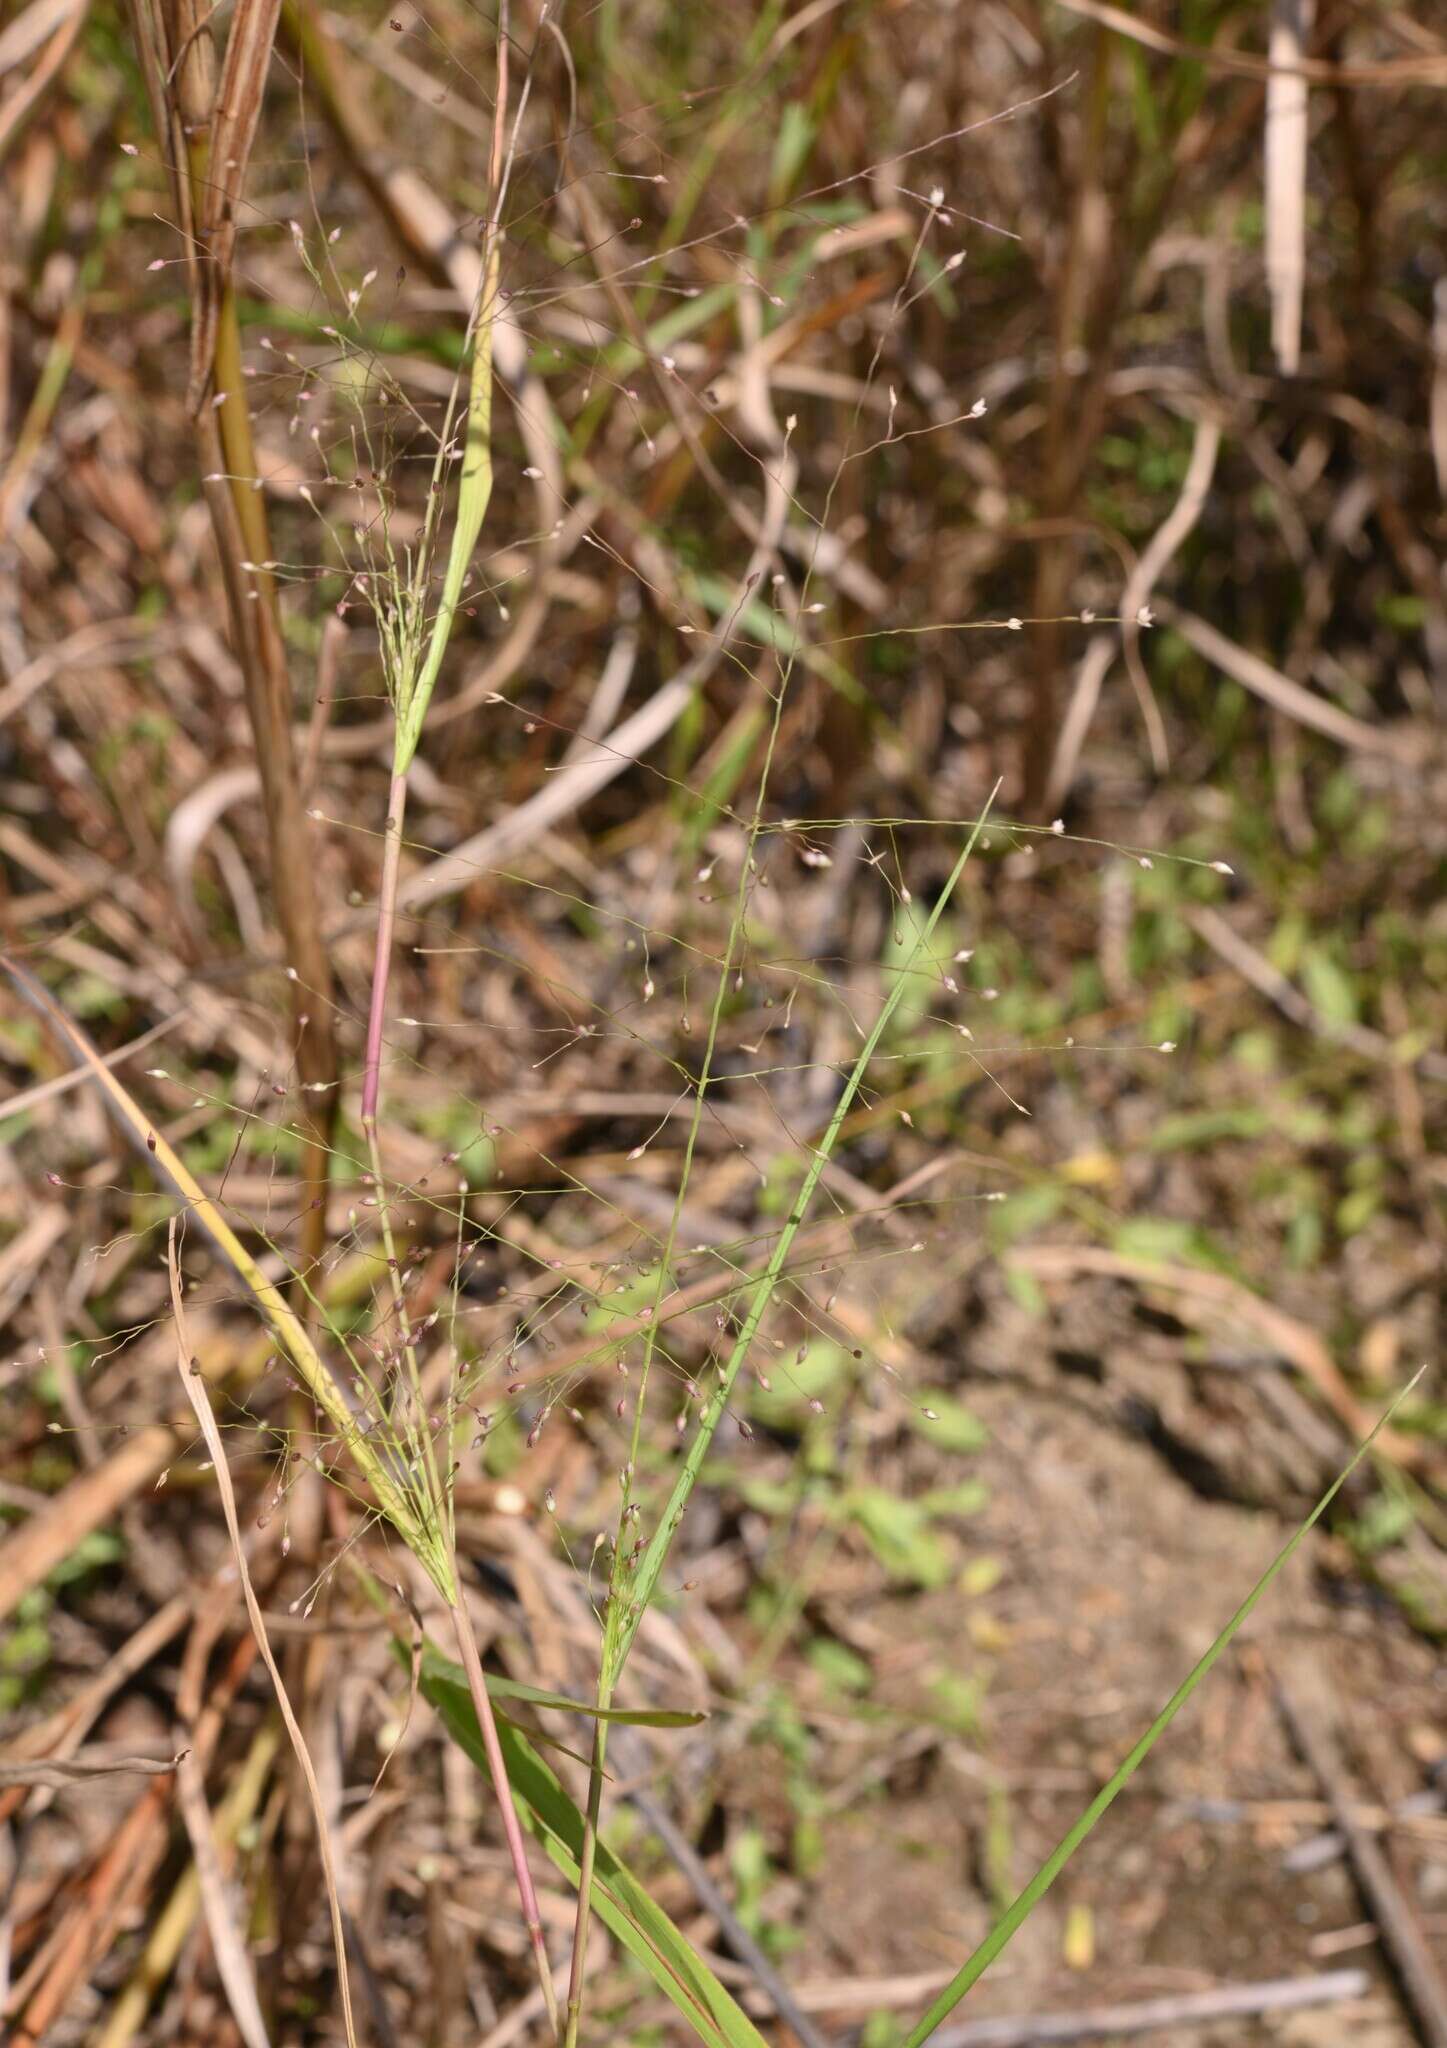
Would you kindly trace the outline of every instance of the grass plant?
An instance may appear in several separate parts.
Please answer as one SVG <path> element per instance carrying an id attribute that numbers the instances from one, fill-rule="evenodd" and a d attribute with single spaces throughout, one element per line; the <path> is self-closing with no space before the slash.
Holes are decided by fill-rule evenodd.
<path id="1" fill-rule="evenodd" d="M 1050 335 L 1025 438 L 1039 433 L 1038 500 L 1028 504 L 994 454 L 950 460 L 960 560 L 1028 538 L 1035 604 L 925 596 L 913 608 L 874 521 L 907 527 L 924 437 L 965 433 L 986 416 L 986 400 L 945 390 L 913 344 L 886 358 L 908 321 L 948 332 L 970 224 L 1018 242 L 915 171 L 915 150 L 837 161 L 823 146 L 860 28 L 812 55 L 754 182 L 734 247 L 712 226 L 732 159 L 816 13 L 767 4 L 751 24 L 736 74 L 720 92 L 645 80 L 692 152 L 682 170 L 643 169 L 610 5 L 581 64 L 545 4 L 526 47 L 505 0 L 486 34 L 486 117 L 469 108 L 466 222 L 390 158 L 307 0 L 236 0 L 218 68 L 214 20 L 190 0 L 129 0 L 136 48 L 181 243 L 190 328 L 188 410 L 259 773 L 274 904 L 291 994 L 295 1088 L 271 1130 L 262 1113 L 192 1098 L 185 1138 L 159 1125 L 19 948 L 0 967 L 165 1197 L 176 1366 L 216 1484 L 251 1624 L 310 1798 L 350 2048 L 362 2030 L 325 1795 L 249 1567 L 241 1501 L 228 1463 L 227 1389 L 209 1383 L 190 1326 L 199 1319 L 188 1241 L 259 1317 L 294 1392 L 283 1474 L 299 1464 L 337 1489 L 342 1534 L 301 1606 L 345 1572 L 385 1616 L 400 1670 L 487 1777 L 550 2048 L 618 2037 L 589 1984 L 595 1920 L 705 2048 L 762 2048 L 766 2036 L 610 1829 L 620 1724 L 680 1735 L 702 1718 L 639 1687 L 639 1637 L 682 1597 L 678 1538 L 724 1458 L 724 1420 L 771 1394 L 793 1319 L 797 1407 L 825 1412 L 803 1368 L 842 1348 L 806 1285 L 827 1267 L 905 1252 L 903 1226 L 937 1162 L 901 1174 L 881 1135 L 917 1119 L 963 1155 L 977 1090 L 1015 1114 L 1024 1106 L 998 1055 L 1011 1038 L 1059 1066 L 1092 1056 L 1168 1056 L 1190 997 L 1152 1008 L 1135 992 L 1152 946 L 1236 945 L 1251 978 L 1325 1044 L 1392 1075 L 1398 1115 L 1422 1123 L 1418 1076 L 1437 1079 L 1398 989 L 1390 1037 L 1359 1017 L 1349 949 L 1282 919 L 1270 961 L 1221 932 L 1215 903 L 1233 874 L 1203 830 L 1162 853 L 1110 831 L 1067 831 L 1063 812 L 1102 682 L 1124 660 L 1153 773 L 1169 768 L 1165 721 L 1141 652 L 1157 582 L 1181 550 L 1222 545 L 1210 521 L 1227 442 L 1214 412 L 1183 429 L 1174 410 L 1149 492 L 1108 442 L 1117 300 L 1135 288 L 1180 182 L 1207 145 L 1193 76 L 1156 109 L 1122 100 L 1132 24 L 1089 8 L 1076 119 L 1062 106 L 1076 73 L 949 134 L 949 144 L 1022 116 L 1049 134 L 1054 170 L 1078 175 L 1058 245 L 1039 257 Z M 1017 1933 L 1251 1618 L 1344 1485 L 1374 1458 L 1427 1527 L 1435 1456 L 1422 1434 L 1392 1427 L 1421 1375 L 1370 1399 L 1349 1386 L 1325 1347 L 1252 1294 L 1203 1227 L 1122 1220 L 1101 1190 L 1119 1163 L 1087 1152 L 1056 1176 L 998 1148 L 989 1214 L 1013 1300 L 1039 1313 L 1039 1278 L 1010 1252 L 1043 1219 L 1081 1228 L 1096 1277 L 1145 1285 L 1170 1264 L 1209 1312 L 1255 1303 L 1255 1328 L 1309 1379 L 1349 1439 L 1383 1410 L 1203 1655 L 1014 1899 L 993 1870 L 998 1919 L 902 2039 L 923 2048 Z M 278 33 L 297 60 L 297 107 L 319 106 L 394 237 L 459 299 L 454 330 L 365 314 L 343 293 L 319 213 L 290 242 L 307 284 L 277 322 L 298 350 L 268 348 L 283 379 L 334 405 L 324 480 L 360 509 L 350 528 L 299 484 L 287 516 L 318 516 L 325 572 L 275 558 L 242 317 L 257 307 L 242 258 L 247 179 Z M 608 1379 L 595 1497 L 608 1523 L 569 1582 L 595 1630 L 587 1700 L 487 1668 L 459 1475 L 541 1389 L 528 1447 L 585 1380 Z M 393 965 L 410 909 L 424 910 L 462 878 L 535 888 L 557 923 L 420 929 L 419 957 L 471 951 L 479 979 L 528 952 L 544 1022 L 527 1072 L 541 1173 L 514 1185 L 492 1170 L 513 1133 L 486 1091 L 505 1061 L 446 1102 L 441 1193 L 399 1160 L 417 1139 Z M 283 601 L 287 575 L 332 575 L 363 619 L 385 703 L 385 816 L 375 904 L 325 929 L 298 765 Z M 567 739 L 541 792 L 446 853 L 410 896 L 408 810 L 439 780 L 427 757 L 464 716 L 496 708 L 505 730 Z M 978 1484 L 897 1500 L 859 1452 L 809 1469 L 786 1503 L 816 1514 L 812 1560 L 858 1536 L 897 1581 L 941 1592 L 951 1577 L 937 1522 L 974 1511 Z M 1099 856 L 1113 877 L 1084 993 L 1056 1001 L 995 904 L 1047 849 Z M 1247 693 L 1387 771 L 1407 757 L 1375 734 L 1352 674 L 1332 683 L 1357 709 L 1319 702 L 1315 683 L 1278 674 L 1181 612 L 1161 668 L 1192 677 L 1193 647 L 1241 683 L 1216 720 L 1242 719 Z M 607 1038 L 650 1054 L 664 1087 L 605 1105 L 611 1123 L 593 1175 L 573 1165 L 546 1122 L 553 1054 Z M 626 562 L 641 594 L 613 634 L 594 696 L 580 710 L 566 659 L 529 694 L 533 620 L 564 603 L 589 620 L 605 587 L 562 552 L 572 518 L 604 563 Z M 980 648 L 1029 648 L 1013 817 L 970 699 L 911 682 Z M 507 867 L 627 768 L 658 810 L 612 813 L 597 848 L 564 850 L 546 883 Z M 253 1138 L 296 1141 L 301 1227 L 245 1215 L 226 1189 Z M 29 466 L 64 395 L 100 257 L 62 320 L 20 442 Z M 463 620 L 493 599 L 508 629 L 505 688 L 472 677 L 449 698 Z M 1079 604 L 1083 560 L 1104 526 L 1107 487 L 1149 502 L 1109 563 L 1115 601 Z M 816 941 L 794 958 L 767 908 L 782 869 L 820 889 Z M 1266 1120 L 1165 1118 L 1151 1156 L 1269 1135 Z M 763 1679 L 810 1599 L 805 1580 L 763 1604 L 749 1682 Z M 539 1277 L 539 1302 L 467 1295 L 490 1242 Z M 950 1395 L 935 1410 L 898 1375 L 880 1341 L 881 1378 L 921 1418 L 973 1449 L 984 1433 Z M 362 989 L 353 1158 L 344 1122 L 340 989 Z M 747 1181 L 746 1223 L 697 1189 L 699 1162 L 714 1142 Z M 528 1853 L 546 1857 L 569 1901 L 565 1991 Z M 972 800 L 911 761 L 952 734 L 970 749 Z M 868 890 L 866 955 L 840 964 L 834 947 L 851 889 Z M 641 839 L 667 813 L 682 883 L 667 898 Z M 616 196 L 634 183 L 661 187 L 646 250 Z M 589 1723 L 587 1756 L 544 1756 L 549 1715 Z M 443 1028 L 505 1039 L 516 1013 L 460 1006 Z M 1371 1219 L 1381 1189 L 1363 1174 L 1334 1212 L 1342 1232 Z M 863 1346 L 840 1369 L 845 1417 L 868 1406 Z M 327 1288 L 349 1245 L 367 1271 L 363 1305 Z M 861 335 L 846 375 L 805 345 L 819 335 Z M 1017 973 L 989 1046 L 965 1023 Z M 160 1950 L 173 1962 L 195 1889 L 178 1887 Z M 416 90 L 409 18 L 391 21 L 398 79 Z M 103 2038 L 123 2048 L 146 2000 L 128 1991 Z M 538 511 L 537 530 L 495 536 L 497 502 Z M 558 964 L 580 935 L 596 977 L 573 988 Z M 1301 348 L 1301 268 L 1275 326 Z M 344 953 L 364 918 L 376 917 L 369 976 Z M 243 1782 L 248 1815 L 270 1767 L 274 1729 Z M 822 1646 L 846 1694 L 860 1659 L 843 1643 Z M 869 266 L 836 285 L 824 275 L 842 243 Z M 683 1133 L 665 1174 L 647 1157 L 660 1130 Z M 108 189 L 105 235 L 115 233 L 131 167 Z M 507 576 L 532 582 L 519 619 L 502 603 Z M 356 1196 L 344 1240 L 332 1241 L 342 1180 Z M 963 1680 L 950 1698 L 959 1726 L 980 1703 Z M 509 473 L 514 430 L 528 458 L 526 491 Z M 850 1224 L 878 1224 L 880 1246 L 858 1251 Z M 223 1172 L 196 1164 L 221 1127 Z M 1079 659 L 1073 707 L 1063 712 L 1066 661 Z M 1077 1043 L 1079 1014 L 1112 1021 Z"/>

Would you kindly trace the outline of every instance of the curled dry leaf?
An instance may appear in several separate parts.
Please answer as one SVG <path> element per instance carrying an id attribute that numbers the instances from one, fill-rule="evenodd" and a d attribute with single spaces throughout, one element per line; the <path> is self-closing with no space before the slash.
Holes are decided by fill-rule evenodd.
<path id="1" fill-rule="evenodd" d="M 46 1758 L 20 1763 L 0 1763 L 0 1790 L 15 1787 L 37 1787 L 59 1791 L 100 1778 L 131 1775 L 160 1776 L 174 1772 L 190 1752 L 185 1749 L 168 1757 L 116 1754 L 98 1746 L 80 1751 L 69 1758 Z"/>

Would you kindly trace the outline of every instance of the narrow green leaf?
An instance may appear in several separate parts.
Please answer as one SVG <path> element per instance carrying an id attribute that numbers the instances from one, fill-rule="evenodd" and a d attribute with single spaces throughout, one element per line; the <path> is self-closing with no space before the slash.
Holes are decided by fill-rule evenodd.
<path id="1" fill-rule="evenodd" d="M 492 491 L 491 418 L 493 370 L 493 331 L 498 292 L 499 258 L 497 239 L 493 234 L 477 311 L 466 428 L 457 505 L 440 606 L 435 616 L 423 668 L 398 705 L 394 762 L 396 772 L 403 775 L 411 765 L 424 725 L 427 709 L 450 638 L 466 575 L 474 553 Z"/>
<path id="2" fill-rule="evenodd" d="M 498 1699 L 508 1699 L 620 1724 L 657 1728 L 678 1728 L 696 1726 L 708 1717 L 701 1711 L 617 1708 L 600 1709 L 596 1704 L 538 1688 L 491 1673 L 484 1674 L 489 1696 Z M 464 1698 L 471 1698 L 464 1670 L 429 1642 L 423 1649 L 423 1676 L 439 1688 L 451 1688 Z"/>
<path id="3" fill-rule="evenodd" d="M 680 1931 L 656 1905 L 620 1860 L 600 1843 L 594 1873 L 595 1908 L 611 1932 L 655 1982 L 708 2048 L 767 2048 L 762 2036 Z M 571 1885 L 578 1885 L 584 1817 L 525 1737 L 512 1725 L 503 1721 L 498 1727 L 509 1777 L 523 1821 Z M 481 1770 L 487 1765 L 471 1699 L 429 1669 L 425 1658 L 420 1686 L 453 1738 Z"/>
<path id="4" fill-rule="evenodd" d="M 1425 1366 L 1402 1388 L 1341 1473 L 1307 1516 L 1152 1724 L 1127 1755 L 1123 1762 L 907 2037 L 904 2048 L 920 2048 L 1001 1953 L 1232 1640 L 1303 1541 L 1371 1448 L 1372 1443 L 1422 1376 Z"/>
<path id="5" fill-rule="evenodd" d="M 591 1767 L 591 1757 L 552 1737 L 533 1729 L 529 1735 L 499 1709 L 494 1709 L 494 1717 L 500 1727 L 505 1723 L 525 1735 L 533 1743 L 551 1753 L 564 1756 L 586 1771 Z"/>
<path id="6" fill-rule="evenodd" d="M 202 1229 L 245 1287 L 303 1381 L 373 1489 L 382 1512 L 423 1565 L 445 1599 L 454 1598 L 452 1568 L 445 1545 L 407 1490 L 397 1459 L 389 1459 L 358 1424 L 343 1389 L 314 1346 L 312 1336 L 280 1290 L 258 1264 L 152 1120 L 105 1063 L 84 1032 L 28 971 L 6 955 L 0 955 L 0 967 L 27 1002 L 42 1016 L 73 1065 L 87 1072 L 114 1122 L 147 1163 L 153 1176 L 179 1203 L 183 1212 Z"/>
<path id="7" fill-rule="evenodd" d="M 927 919 L 919 926 L 908 958 L 900 962 L 881 1007 L 841 1091 L 826 1131 L 812 1152 L 797 1198 L 776 1240 L 768 1266 L 752 1290 L 747 1313 L 719 1383 L 703 1411 L 666 1506 L 632 1581 L 626 1613 L 609 1616 L 608 1681 L 611 1686 L 623 1667 L 639 1623 L 654 1594 L 666 1558 L 740 1370 L 749 1352 L 844 1122 L 864 1076 L 910 980 L 910 969 L 927 949 L 983 829 L 990 804 L 975 825 Z"/>

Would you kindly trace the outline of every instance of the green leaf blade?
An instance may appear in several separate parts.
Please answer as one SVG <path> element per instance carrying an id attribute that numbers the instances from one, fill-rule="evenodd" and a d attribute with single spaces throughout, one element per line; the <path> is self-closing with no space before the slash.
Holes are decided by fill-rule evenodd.
<path id="1" fill-rule="evenodd" d="M 416 754 L 432 693 L 450 640 L 466 577 L 489 504 L 493 485 L 491 438 L 493 363 L 493 329 L 498 299 L 499 251 L 493 235 L 477 310 L 463 454 L 456 512 L 440 604 L 434 620 L 422 669 L 398 706 L 394 761 L 395 772 L 405 774 Z"/>
<path id="2" fill-rule="evenodd" d="M 660 1520 L 638 1566 L 625 1614 L 609 1613 L 608 1641 L 605 1648 L 610 1686 L 622 1670 L 641 1619 L 651 1601 L 679 1525 L 741 1367 L 749 1353 L 852 1102 L 902 998 L 915 960 L 926 951 L 985 826 L 993 798 L 993 792 L 928 916 L 920 925 L 906 961 L 902 962 L 841 1090 L 826 1130 L 809 1155 L 808 1168 L 790 1214 L 775 1241 L 769 1264 L 750 1292 L 748 1309 L 722 1376 L 702 1414 Z"/>
<path id="3" fill-rule="evenodd" d="M 1304 1540 L 1370 1450 L 1376 1438 L 1423 1375 L 1424 1367 L 1402 1388 L 1350 1460 L 1286 1544 L 1123 1762 L 906 2038 L 904 2048 L 921 2048 L 1009 1943 L 1080 1846 L 1229 1645 Z"/>
<path id="4" fill-rule="evenodd" d="M 599 1843 L 594 1877 L 595 1909 L 616 1939 L 649 1975 L 707 2048 L 766 2048 L 765 2040 L 696 1951 L 616 1855 Z M 508 1774 L 524 1823 L 571 1885 L 578 1885 L 585 1819 L 556 1778 L 517 1728 L 503 1721 L 498 1727 Z M 441 1717 L 449 1733 L 480 1770 L 487 1764 L 472 1702 L 430 1670 L 425 1659 L 420 1689 Z"/>
<path id="5" fill-rule="evenodd" d="M 492 1698 L 509 1700 L 624 1725 L 662 1729 L 696 1727 L 709 1717 L 704 1711 L 675 1709 L 601 1708 L 592 1701 L 584 1701 L 488 1672 L 484 1675 L 488 1693 Z M 423 1674 L 439 1688 L 449 1688 L 462 1697 L 470 1697 L 466 1675 L 462 1667 L 445 1656 L 430 1641 L 423 1649 Z"/>

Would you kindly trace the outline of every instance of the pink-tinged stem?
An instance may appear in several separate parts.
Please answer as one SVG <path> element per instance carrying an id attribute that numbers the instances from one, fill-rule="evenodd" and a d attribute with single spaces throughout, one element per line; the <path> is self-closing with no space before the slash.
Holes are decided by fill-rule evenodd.
<path id="1" fill-rule="evenodd" d="M 455 1632 L 467 1678 L 502 1819 L 522 1909 L 532 1946 L 553 2039 L 557 2040 L 559 2016 L 536 1893 L 526 1855 L 525 1845 L 472 1626 L 465 1608 L 465 1595 L 459 1586 L 452 1611 Z"/>
<path id="2" fill-rule="evenodd" d="M 538 1903 L 474 1634 L 460 1589 L 452 1606 L 454 1627 L 469 1685 L 512 1862 L 523 1916 L 534 1952 L 539 1979 L 554 2037 L 558 2030 L 558 2012 Z M 375 954 L 361 1105 L 361 1122 L 369 1137 L 380 1189 L 380 1167 L 377 1163 L 376 1138 L 383 1033 L 393 937 L 406 800 L 406 775 L 394 771 L 389 792 Z"/>
<path id="3" fill-rule="evenodd" d="M 383 1037 L 392 948 L 396 919 L 397 895 L 407 787 L 405 771 L 394 771 L 389 792 L 370 1008 L 367 1031 L 360 1117 L 365 1128 L 375 1126 L 378 1108 Z"/>
<path id="4" fill-rule="evenodd" d="M 588 1800 L 585 1822 L 567 2006 L 562 2048 L 577 2048 L 582 2009 L 585 1963 L 591 1914 L 595 1860 L 599 1829 L 608 1723 L 600 1717 L 595 1720 Z M 611 1689 L 605 1684 L 599 1684 L 599 1705 L 604 1708 L 611 1702 Z"/>

